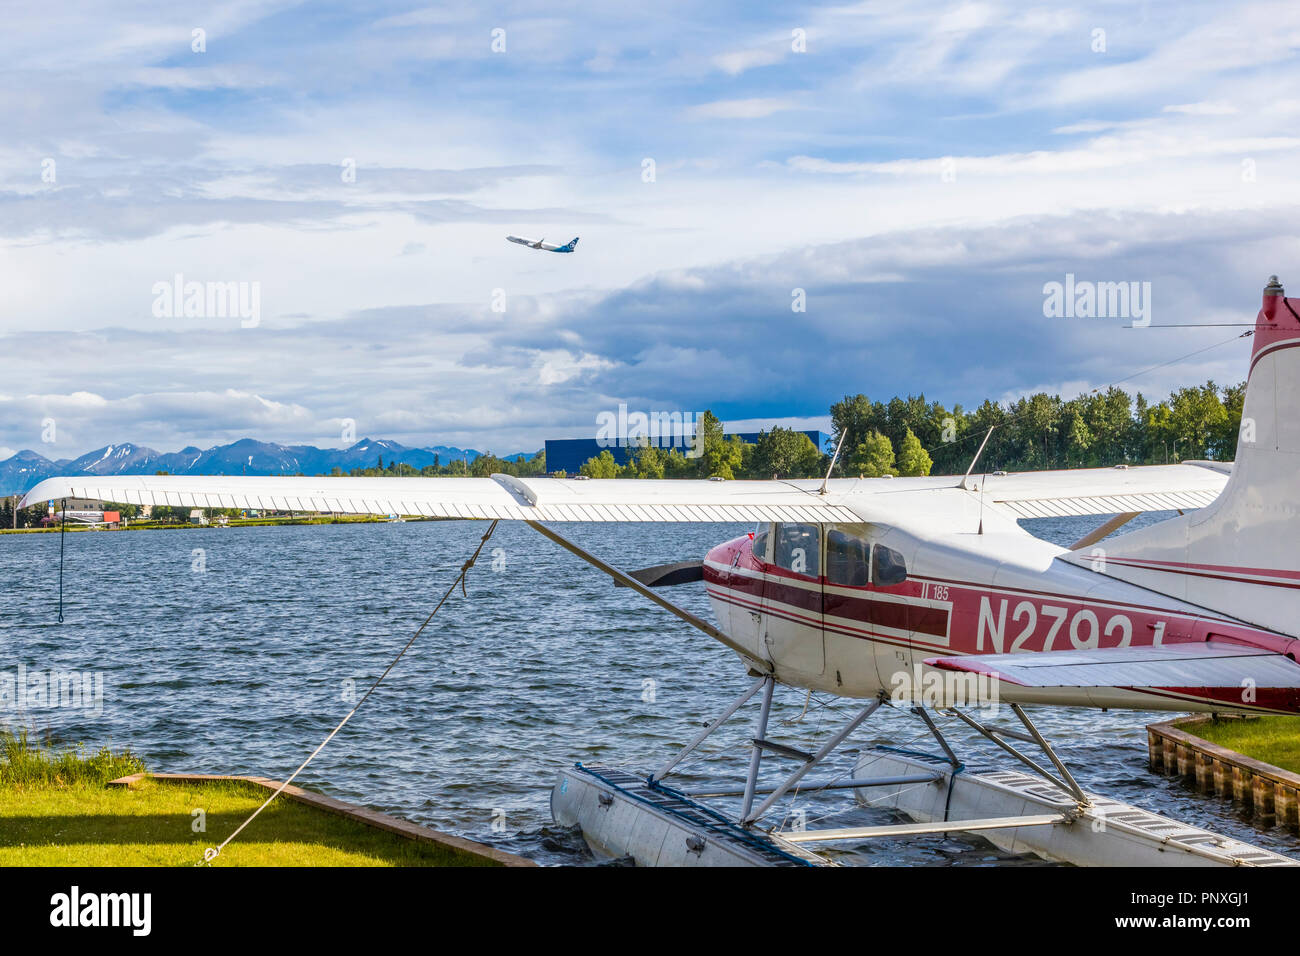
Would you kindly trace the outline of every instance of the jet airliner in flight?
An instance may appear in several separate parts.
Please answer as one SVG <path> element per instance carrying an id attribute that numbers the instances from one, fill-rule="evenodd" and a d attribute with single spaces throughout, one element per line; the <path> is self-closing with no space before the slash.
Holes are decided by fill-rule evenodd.
<path id="1" fill-rule="evenodd" d="M 560 253 L 573 253 L 579 240 L 579 236 L 574 238 L 566 244 L 558 245 L 547 243 L 542 239 L 536 240 L 510 235 L 506 238 L 512 242 L 525 245 L 531 248 Z"/>

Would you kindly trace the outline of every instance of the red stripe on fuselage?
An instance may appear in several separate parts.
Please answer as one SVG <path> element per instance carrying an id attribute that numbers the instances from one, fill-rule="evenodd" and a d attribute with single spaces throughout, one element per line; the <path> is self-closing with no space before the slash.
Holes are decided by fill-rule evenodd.
<path id="1" fill-rule="evenodd" d="M 769 603 L 781 604 L 809 613 L 830 615 L 901 630 L 907 630 L 942 638 L 947 638 L 949 627 L 948 610 L 915 603 L 879 599 L 871 596 L 876 590 L 870 586 L 853 595 L 823 590 L 824 578 L 792 578 L 805 584 L 789 583 L 791 575 L 766 575 L 761 578 L 737 573 L 721 572 L 706 563 L 704 567 L 704 581 L 720 587 L 741 592 Z M 880 593 L 898 594 L 898 588 Z"/>
<path id="2" fill-rule="evenodd" d="M 1223 566 L 1202 565 L 1117 557 L 1107 557 L 1106 561 L 1123 566 L 1158 572 L 1184 574 L 1189 576 L 1273 587 L 1300 589 L 1300 581 L 1280 581 L 1268 580 L 1261 577 L 1248 577 L 1244 575 L 1269 575 L 1277 577 L 1300 578 L 1300 572 Z"/>
<path id="3" fill-rule="evenodd" d="M 708 595 L 716 600 L 753 612 L 765 613 L 769 616 L 816 629 L 821 628 L 827 632 L 903 648 L 911 648 L 942 653 L 951 652 L 947 645 L 935 644 L 920 640 L 884 634 L 866 627 L 856 628 L 835 620 L 825 621 L 800 615 L 782 610 L 779 606 L 748 601 L 722 591 L 707 589 Z"/>
<path id="4" fill-rule="evenodd" d="M 1257 327 L 1257 335 L 1255 350 L 1250 363 L 1248 373 L 1248 379 L 1261 359 L 1268 355 L 1291 348 L 1300 347 L 1300 339 L 1279 340 L 1281 336 L 1295 335 L 1295 329 L 1280 329 L 1271 324 L 1259 323 Z M 1275 339 L 1272 343 L 1267 342 L 1269 338 Z"/>

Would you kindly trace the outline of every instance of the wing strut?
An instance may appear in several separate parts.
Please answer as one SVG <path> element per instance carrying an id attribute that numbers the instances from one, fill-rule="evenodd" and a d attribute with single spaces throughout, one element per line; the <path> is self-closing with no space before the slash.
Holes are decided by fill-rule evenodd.
<path id="1" fill-rule="evenodd" d="M 751 651 L 706 621 L 667 600 L 631 576 L 615 568 L 541 523 L 526 519 L 527 524 L 543 535 L 611 577 L 619 585 L 631 588 L 647 598 L 744 657 L 758 673 L 771 673 L 771 663 L 754 659 Z"/>
<path id="2" fill-rule="evenodd" d="M 1019 739 L 1027 739 L 1022 736 L 986 726 L 955 707 L 948 709 L 974 730 L 1035 771 L 1038 775 L 1072 796 L 1080 808 L 1091 806 L 1091 802 L 1070 772 L 1032 722 L 1019 704 L 1011 703 L 1011 708 L 1030 734 L 1029 739 L 1038 744 L 1064 779 L 1059 779 L 1039 764 L 1006 742 L 1003 736 L 1013 736 Z"/>
<path id="3" fill-rule="evenodd" d="M 1127 512 L 1118 514 L 1094 529 L 1071 545 L 1069 550 L 1074 551 L 1087 547 L 1101 540 L 1136 517 L 1142 512 Z"/>

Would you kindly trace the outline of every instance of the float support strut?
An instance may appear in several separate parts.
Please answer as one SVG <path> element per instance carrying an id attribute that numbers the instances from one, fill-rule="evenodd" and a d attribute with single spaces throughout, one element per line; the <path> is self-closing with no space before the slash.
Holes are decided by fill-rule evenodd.
<path id="1" fill-rule="evenodd" d="M 744 822 L 748 817 L 753 804 L 762 754 L 761 742 L 765 740 L 775 683 L 774 677 L 768 676 L 761 679 L 764 691 L 760 712 L 752 745 L 751 755 L 741 813 L 741 821 Z"/>
<path id="2" fill-rule="evenodd" d="M 742 809 L 741 820 L 742 825 L 748 825 L 761 818 L 763 814 L 807 773 L 822 760 L 883 704 L 883 697 L 878 697 L 865 707 L 825 744 L 817 753 L 812 755 L 779 786 L 775 789 L 753 813 L 749 812 L 751 800 L 747 799 Z M 757 763 L 755 758 L 751 763 L 751 774 L 756 773 Z"/>
<path id="3" fill-rule="evenodd" d="M 740 696 L 731 703 L 724 711 L 660 769 L 650 779 L 656 783 L 666 777 L 677 764 L 694 750 L 723 723 L 728 719 L 762 687 L 770 678 L 760 677 Z"/>
<path id="4" fill-rule="evenodd" d="M 982 724 L 955 707 L 949 709 L 970 727 L 1033 770 L 1037 774 L 1074 798 L 1078 805 L 1083 807 L 1092 805 L 1085 794 L 1046 741 L 1037 730 L 1019 705 L 1011 704 L 1012 709 L 1029 731 L 1034 741 L 1040 746 L 1056 768 L 1061 771 L 1065 778 L 1064 782 L 1041 765 L 1006 742 L 998 731 Z"/>
<path id="5" fill-rule="evenodd" d="M 1066 766 L 1029 718 L 1019 704 L 1012 703 L 1011 708 L 1031 735 L 1065 780 L 1069 789 L 1082 806 L 1089 806 L 1090 802 L 1085 794 Z"/>

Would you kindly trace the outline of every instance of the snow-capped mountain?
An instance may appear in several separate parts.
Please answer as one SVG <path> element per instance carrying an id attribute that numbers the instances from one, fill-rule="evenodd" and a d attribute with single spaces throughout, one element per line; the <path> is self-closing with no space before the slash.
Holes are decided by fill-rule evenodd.
<path id="1" fill-rule="evenodd" d="M 169 454 L 127 443 L 106 446 L 73 459 L 52 460 L 32 450 L 23 450 L 0 463 L 0 494 L 23 493 L 43 479 L 58 475 L 149 475 L 162 471 L 176 475 L 225 475 L 330 474 L 336 467 L 346 474 L 352 469 L 375 467 L 381 458 L 386 466 L 394 461 L 420 468 L 437 463 L 443 466 L 456 459 L 472 462 L 482 454 L 475 450 L 447 446 L 411 447 L 389 440 L 364 439 L 347 448 L 335 449 L 303 445 L 284 445 L 247 438 L 204 450 L 191 446 Z M 511 459 L 526 458 L 524 453 L 505 456 Z"/>

